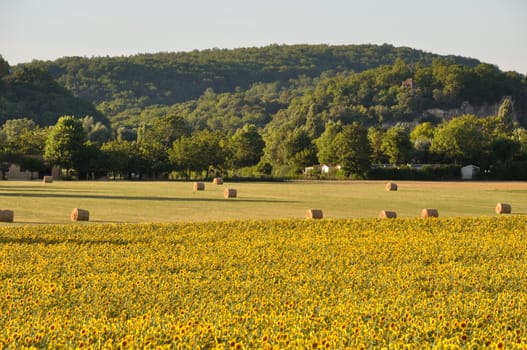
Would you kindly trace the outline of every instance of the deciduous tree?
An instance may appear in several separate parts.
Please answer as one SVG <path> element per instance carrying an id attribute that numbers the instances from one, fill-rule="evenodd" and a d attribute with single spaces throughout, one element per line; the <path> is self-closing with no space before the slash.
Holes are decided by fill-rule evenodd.
<path id="1" fill-rule="evenodd" d="M 242 128 L 238 129 L 231 138 L 230 143 L 232 154 L 232 159 L 234 166 L 239 167 L 251 166 L 258 164 L 263 154 L 263 150 L 265 146 L 265 143 L 257 128 L 254 124 L 245 124 Z"/>
<path id="2" fill-rule="evenodd" d="M 341 167 L 347 176 L 354 175 L 363 177 L 370 168 L 371 164 L 371 149 L 368 140 L 368 134 L 367 129 L 357 122 L 343 126 L 342 131 L 337 136 L 335 140 L 337 147 L 338 160 Z"/>
<path id="3" fill-rule="evenodd" d="M 83 154 L 87 137 L 86 133 L 83 128 L 82 121 L 71 116 L 62 116 L 58 121 L 51 131 L 46 141 L 44 153 L 44 158 L 52 165 L 59 166 L 66 170 L 66 174 L 70 176 L 70 170 L 79 168 L 80 164 L 84 159 Z"/>
<path id="4" fill-rule="evenodd" d="M 485 142 L 481 125 L 476 116 L 472 115 L 463 115 L 441 124 L 437 127 L 431 145 L 430 150 L 442 156 L 448 161 L 452 161 L 457 164 L 469 162 L 478 162 L 485 150 Z"/>
<path id="5" fill-rule="evenodd" d="M 384 153 L 388 156 L 391 164 L 399 165 L 407 163 L 411 158 L 412 145 L 410 139 L 409 132 L 404 128 L 399 126 L 395 126 L 387 130 L 383 138 L 382 145 L 382 149 Z"/>

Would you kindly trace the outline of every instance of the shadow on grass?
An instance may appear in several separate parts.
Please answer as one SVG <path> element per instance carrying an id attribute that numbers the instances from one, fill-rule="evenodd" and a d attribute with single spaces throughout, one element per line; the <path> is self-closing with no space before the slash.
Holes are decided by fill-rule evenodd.
<path id="1" fill-rule="evenodd" d="M 95 190 L 91 190 L 72 188 L 62 188 L 64 187 L 59 188 L 55 187 L 55 188 L 43 186 L 15 186 L 3 187 L 0 182 L 0 189 L 3 191 L 20 193 L 20 194 L 40 192 L 45 193 L 51 193 L 54 191 L 69 192 L 86 193 L 95 192 Z"/>
<path id="2" fill-rule="evenodd" d="M 47 198 L 61 198 L 84 199 L 96 199 L 119 200 L 150 201 L 166 201 L 183 202 L 187 201 L 206 202 L 246 202 L 269 203 L 295 203 L 298 201 L 281 200 L 261 199 L 239 198 L 225 199 L 227 198 L 203 198 L 181 197 L 167 197 L 127 196 L 106 195 L 102 194 L 101 195 L 89 194 L 84 195 L 82 194 L 68 194 L 46 193 L 22 193 L 18 192 L 16 193 L 0 193 L 0 197 L 4 196 L 9 197 Z"/>

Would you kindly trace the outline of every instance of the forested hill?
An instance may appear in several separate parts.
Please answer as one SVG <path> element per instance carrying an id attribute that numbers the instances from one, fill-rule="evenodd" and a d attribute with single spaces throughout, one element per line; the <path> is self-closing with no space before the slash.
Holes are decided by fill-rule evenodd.
<path id="1" fill-rule="evenodd" d="M 146 174 L 167 176 L 171 172 L 188 179 L 192 174 L 208 177 L 209 172 L 246 171 L 251 175 L 296 176 L 306 167 L 316 164 L 340 164 L 345 178 L 352 176 L 370 177 L 371 163 L 401 165 L 411 163 L 432 164 L 477 164 L 483 169 L 491 169 L 499 177 L 526 179 L 527 143 L 527 77 L 516 72 L 501 72 L 497 66 L 467 58 L 437 55 L 407 48 L 368 45 L 352 46 L 305 45 L 285 46 L 274 45 L 269 47 L 135 55 L 130 57 L 64 58 L 53 61 L 36 61 L 11 67 L 0 58 L 0 119 L 7 120 L 0 131 L 0 156 L 8 163 L 19 162 L 22 155 L 45 155 L 47 160 L 82 173 L 110 171 L 114 174 Z M 80 152 L 75 159 L 63 159 L 63 152 L 45 153 L 44 147 L 66 127 L 80 130 L 75 140 L 90 140 L 72 147 Z M 54 128 L 39 128 L 34 125 L 50 125 L 60 115 L 69 115 L 58 120 Z M 28 140 L 32 140 L 31 149 L 27 150 Z"/>
<path id="2" fill-rule="evenodd" d="M 18 66 L 11 69 L 6 61 L 0 56 L 0 124 L 3 124 L 6 120 L 22 118 L 30 118 L 38 125 L 43 126 L 54 125 L 60 116 L 67 115 L 75 115 L 80 117 L 91 116 L 97 121 L 109 126 L 109 120 L 89 102 L 76 97 L 69 91 L 55 81 L 48 71 L 41 67 Z"/>
<path id="3" fill-rule="evenodd" d="M 57 81 L 76 96 L 92 102 L 100 111 L 109 116 L 114 116 L 127 109 L 136 108 L 142 109 L 154 105 L 169 105 L 197 99 L 208 89 L 212 89 L 215 93 L 233 92 L 237 89 L 245 90 L 255 83 L 276 82 L 287 85 L 290 79 L 295 79 L 301 76 L 316 78 L 323 72 L 331 71 L 335 72 L 348 71 L 359 72 L 385 65 L 392 65 L 398 58 L 410 65 L 418 64 L 430 65 L 433 60 L 439 57 L 448 62 L 473 67 L 479 64 L 478 60 L 454 56 L 442 56 L 404 47 L 396 47 L 386 44 L 381 46 L 375 45 L 354 45 L 340 46 L 318 45 L 273 45 L 261 48 L 219 49 L 173 53 L 142 54 L 125 57 L 96 57 L 92 58 L 68 57 L 46 62 L 34 62 L 29 65 L 45 67 Z"/>

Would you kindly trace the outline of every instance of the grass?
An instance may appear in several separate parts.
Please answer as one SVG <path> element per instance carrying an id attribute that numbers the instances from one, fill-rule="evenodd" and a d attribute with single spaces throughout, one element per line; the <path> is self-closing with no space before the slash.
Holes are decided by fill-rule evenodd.
<path id="1" fill-rule="evenodd" d="M 437 208 L 440 216 L 483 216 L 496 215 L 494 209 L 497 202 L 504 202 L 512 205 L 513 214 L 527 215 L 527 182 L 398 182 L 398 191 L 385 192 L 385 181 L 310 182 L 262 183 L 226 183 L 222 185 L 205 184 L 205 191 L 193 191 L 192 182 L 78 182 L 56 181 L 50 184 L 34 181 L 5 181 L 0 184 L 0 208 L 15 210 L 15 224 L 45 224 L 70 223 L 69 215 L 74 207 L 90 210 L 90 222 L 113 223 L 235 220 L 305 217 L 306 210 L 310 208 L 322 208 L 325 218 L 364 218 L 377 217 L 380 210 L 392 210 L 397 212 L 398 217 L 418 217 L 422 208 Z M 226 188 L 237 188 L 238 198 L 225 199 L 222 192 Z"/>

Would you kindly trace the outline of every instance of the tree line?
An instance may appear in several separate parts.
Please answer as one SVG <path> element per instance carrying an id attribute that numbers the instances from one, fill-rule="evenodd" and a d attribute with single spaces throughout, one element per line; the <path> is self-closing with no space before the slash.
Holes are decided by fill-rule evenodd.
<path id="1" fill-rule="evenodd" d="M 321 135 L 312 141 L 306 128 L 299 128 L 283 139 L 278 147 L 269 142 L 269 136 L 263 135 L 254 124 L 246 124 L 230 135 L 208 130 L 192 131 L 184 119 L 174 114 L 157 119 L 151 126 L 140 128 L 136 140 L 115 139 L 102 142 L 90 137 L 90 131 L 94 131 L 93 117 L 80 119 L 70 116 L 62 116 L 54 126 L 42 128 L 29 119 L 8 120 L 0 131 L 0 140 L 3 169 L 11 163 L 21 164 L 28 170 L 38 172 L 49 166 L 57 166 L 63 169 L 63 176 L 89 179 L 101 176 L 124 179 L 143 178 L 209 178 L 213 176 L 248 176 L 256 178 L 310 176 L 322 174 L 303 172 L 306 167 L 315 164 L 339 165 L 339 170 L 331 175 L 338 178 L 374 178 L 379 176 L 379 165 L 393 169 L 404 169 L 410 164 L 453 164 L 457 165 L 476 164 L 482 168 L 489 178 L 527 179 L 527 131 L 512 119 L 512 103 L 510 99 L 504 99 L 497 115 L 482 118 L 467 113 L 435 125 L 428 121 L 411 127 L 409 123 L 400 123 L 385 129 L 374 126 L 367 127 L 356 120 L 348 125 L 336 120 L 327 122 Z M 393 177 L 393 171 L 385 174 Z"/>
<path id="2" fill-rule="evenodd" d="M 477 164 L 492 174 L 522 175 L 521 167 L 525 161 L 525 128 L 527 124 L 527 78 L 515 72 L 502 72 L 495 66 L 470 59 L 438 56 L 411 49 L 372 45 L 358 46 L 274 46 L 264 48 L 195 51 L 191 53 L 166 53 L 113 58 L 66 58 L 51 62 L 39 62 L 11 67 L 0 58 L 0 118 L 3 125 L 0 131 L 0 152 L 3 170 L 11 163 L 23 164 L 25 168 L 36 172 L 51 164 L 63 167 L 66 176 L 84 178 L 109 174 L 118 178 L 147 177 L 200 178 L 214 173 L 244 176 L 301 176 L 305 167 L 321 163 L 340 166 L 339 173 L 331 175 L 346 178 L 383 176 L 378 165 L 398 170 L 409 164 Z M 97 109 L 81 98 L 87 98 L 97 105 Z M 67 136 L 71 130 L 77 130 L 70 141 Z M 179 94 L 179 90 L 192 91 L 189 95 Z M 227 86 L 215 83 L 229 80 Z"/>

